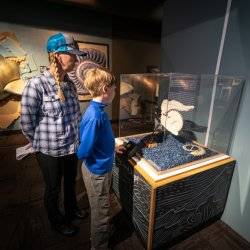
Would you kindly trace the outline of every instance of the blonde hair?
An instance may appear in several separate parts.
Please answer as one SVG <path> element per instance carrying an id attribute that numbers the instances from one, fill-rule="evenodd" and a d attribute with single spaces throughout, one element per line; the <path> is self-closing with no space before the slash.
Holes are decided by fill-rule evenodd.
<path id="1" fill-rule="evenodd" d="M 55 79 L 55 81 L 58 87 L 57 94 L 62 102 L 66 101 L 65 100 L 65 97 L 61 88 L 59 75 L 58 70 L 58 66 L 55 55 L 54 53 L 49 53 L 49 60 L 50 64 L 54 67 L 54 71 L 53 75 Z"/>
<path id="2" fill-rule="evenodd" d="M 106 87 L 110 87 L 114 85 L 115 83 L 115 78 L 113 74 L 108 70 L 103 68 L 101 68 L 97 67 L 99 68 L 95 68 L 87 69 L 84 73 L 84 85 L 93 97 L 97 97 L 103 94 L 103 88 Z"/>

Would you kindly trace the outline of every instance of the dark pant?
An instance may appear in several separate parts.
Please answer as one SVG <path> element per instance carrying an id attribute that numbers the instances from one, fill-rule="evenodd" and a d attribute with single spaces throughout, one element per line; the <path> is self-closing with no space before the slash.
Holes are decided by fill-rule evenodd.
<path id="1" fill-rule="evenodd" d="M 77 205 L 75 189 L 75 181 L 77 173 L 77 158 L 75 154 L 59 157 L 53 157 L 40 152 L 36 154 L 39 165 L 42 172 L 45 183 L 44 204 L 48 214 L 48 218 L 51 224 L 59 224 L 64 223 L 66 219 L 71 217 L 77 209 Z M 62 215 L 59 209 L 59 196 L 61 189 L 61 181 L 63 175 L 64 177 L 64 200 L 65 218 Z"/>
<path id="2" fill-rule="evenodd" d="M 83 162 L 82 167 L 82 172 L 84 183 L 85 184 L 91 209 L 91 250 L 104 250 L 108 249 L 108 245 L 110 230 L 109 219 L 110 221 L 110 194 L 111 176 L 111 172 L 101 175 L 97 175 L 90 172 L 87 168 Z"/>

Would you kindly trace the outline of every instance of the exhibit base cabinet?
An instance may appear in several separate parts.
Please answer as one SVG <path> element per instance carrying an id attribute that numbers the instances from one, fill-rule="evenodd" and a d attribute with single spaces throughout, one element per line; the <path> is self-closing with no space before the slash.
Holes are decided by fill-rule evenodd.
<path id="1" fill-rule="evenodd" d="M 188 160 L 182 164 L 178 165 L 174 164 L 165 168 L 158 165 L 166 158 L 174 158 L 169 162 L 175 162 L 176 159 L 184 158 L 180 152 L 171 153 L 172 148 L 165 147 L 166 152 L 157 152 L 155 148 L 147 149 L 154 153 L 149 157 L 146 151 L 131 157 L 127 154 L 119 155 L 117 153 L 113 169 L 113 189 L 119 200 L 123 209 L 130 217 L 137 233 L 141 238 L 144 245 L 147 249 L 157 249 L 169 246 L 221 217 L 225 206 L 235 165 L 235 161 L 232 157 L 204 148 L 211 153 L 201 157 L 194 157 L 192 161 Z M 116 144 L 132 139 L 127 137 L 116 138 Z M 180 139 L 177 144 L 181 144 L 181 148 L 187 143 Z M 137 136 L 133 136 L 132 140 L 136 139 Z"/>

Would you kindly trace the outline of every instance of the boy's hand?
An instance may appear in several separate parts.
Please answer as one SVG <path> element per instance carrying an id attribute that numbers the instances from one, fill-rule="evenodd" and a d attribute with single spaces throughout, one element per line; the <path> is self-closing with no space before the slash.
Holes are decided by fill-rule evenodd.
<path id="1" fill-rule="evenodd" d="M 118 145 L 120 146 L 116 146 L 115 149 L 116 153 L 120 154 L 124 154 L 122 153 L 127 149 L 123 146 L 125 145 Z"/>

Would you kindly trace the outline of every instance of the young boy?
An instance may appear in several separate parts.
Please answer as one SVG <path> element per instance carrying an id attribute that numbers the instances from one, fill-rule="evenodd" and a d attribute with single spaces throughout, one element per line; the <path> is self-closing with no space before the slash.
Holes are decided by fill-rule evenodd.
<path id="1" fill-rule="evenodd" d="M 110 206 L 109 193 L 111 181 L 111 171 L 114 158 L 115 144 L 114 138 L 110 122 L 107 113 L 103 110 L 107 105 L 111 103 L 115 95 L 115 78 L 109 71 L 99 68 L 93 68 L 86 71 L 85 76 L 84 84 L 92 96 L 93 98 L 83 116 L 80 125 L 80 143 L 77 154 L 79 159 L 83 160 L 82 171 L 84 182 L 87 190 L 91 211 L 91 249 L 108 249 L 109 231 L 109 220 Z M 121 147 L 116 152 L 121 153 Z"/>

